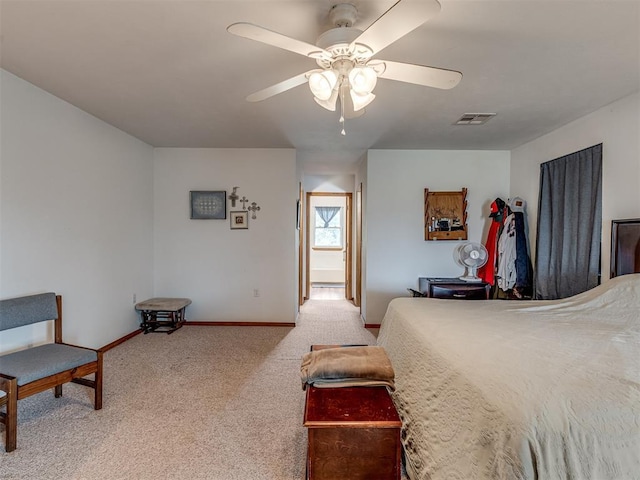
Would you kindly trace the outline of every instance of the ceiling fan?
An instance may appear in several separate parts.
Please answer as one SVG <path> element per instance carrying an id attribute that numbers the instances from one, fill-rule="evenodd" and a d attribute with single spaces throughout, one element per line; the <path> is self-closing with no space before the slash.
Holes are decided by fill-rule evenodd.
<path id="1" fill-rule="evenodd" d="M 264 43 L 315 59 L 319 67 L 305 72 L 249 95 L 246 99 L 251 102 L 261 101 L 308 82 L 316 103 L 331 111 L 335 111 L 338 97 L 340 99 L 342 132 L 344 136 L 344 119 L 356 117 L 364 113 L 364 109 L 375 97 L 373 92 L 378 78 L 393 80 L 443 89 L 454 88 L 462 78 L 461 72 L 427 66 L 396 62 L 373 58 L 378 52 L 415 29 L 438 13 L 441 7 L 437 0 L 399 0 L 364 31 L 352 27 L 358 15 L 356 7 L 348 2 L 335 5 L 330 9 L 329 18 L 334 27 L 319 36 L 315 45 L 289 37 L 254 24 L 243 22 L 228 25 L 227 31 L 236 35 Z"/>

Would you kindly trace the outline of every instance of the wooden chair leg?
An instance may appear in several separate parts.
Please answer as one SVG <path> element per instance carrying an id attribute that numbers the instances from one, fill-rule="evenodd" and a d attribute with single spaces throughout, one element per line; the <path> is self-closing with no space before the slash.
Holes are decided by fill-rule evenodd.
<path id="1" fill-rule="evenodd" d="M 6 394 L 6 411 L 3 417 L 3 422 L 5 425 L 5 448 L 6 452 L 10 452 L 16 449 L 17 440 L 17 379 L 15 378 L 10 379 L 6 378 L 1 378 L 2 382 L 0 385 Z"/>
<path id="2" fill-rule="evenodd" d="M 102 408 L 102 400 L 103 378 L 103 354 L 102 350 L 97 352 L 98 358 L 97 360 L 98 364 L 98 368 L 94 378 L 95 382 L 94 389 L 95 387 L 94 398 L 94 409 L 98 410 Z"/>

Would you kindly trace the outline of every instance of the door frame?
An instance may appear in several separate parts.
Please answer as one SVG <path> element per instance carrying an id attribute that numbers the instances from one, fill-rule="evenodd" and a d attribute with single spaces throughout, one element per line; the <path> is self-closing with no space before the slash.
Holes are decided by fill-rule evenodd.
<path id="1" fill-rule="evenodd" d="M 305 233 L 305 259 L 304 257 L 305 272 L 304 276 L 305 290 L 304 301 L 308 300 L 310 293 L 310 271 L 309 264 L 311 252 L 310 209 L 311 201 L 311 197 L 323 197 L 337 196 L 345 198 L 345 283 L 345 299 L 353 302 L 353 265 L 352 239 L 353 231 L 352 224 L 353 220 L 352 209 L 352 204 L 353 196 L 351 192 L 307 192 L 305 198 L 305 213 L 304 217 Z"/>
<path id="2" fill-rule="evenodd" d="M 353 302 L 356 307 L 361 307 L 362 299 L 362 226 L 362 212 L 363 208 L 362 201 L 362 183 L 360 183 L 356 192 L 355 207 L 355 276 L 354 280 L 355 284 L 355 294 Z"/>
<path id="3" fill-rule="evenodd" d="M 299 194 L 297 203 L 296 222 L 296 226 L 298 230 L 298 309 L 305 301 L 303 289 L 304 254 L 303 252 L 304 248 L 304 223 L 302 212 L 302 204 L 304 200 L 304 190 L 301 182 L 299 182 Z"/>

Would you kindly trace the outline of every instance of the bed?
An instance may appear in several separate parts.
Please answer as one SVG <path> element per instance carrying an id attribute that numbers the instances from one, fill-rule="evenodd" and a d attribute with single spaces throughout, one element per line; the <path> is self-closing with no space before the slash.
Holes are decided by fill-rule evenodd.
<path id="1" fill-rule="evenodd" d="M 390 303 L 377 342 L 386 349 L 396 374 L 394 400 L 403 422 L 403 440 L 409 477 L 413 480 L 530 479 L 640 479 L 640 273 L 618 277 L 588 292 L 563 300 L 514 302 L 500 301 L 458 301 L 424 298 L 396 298 Z"/>
<path id="2" fill-rule="evenodd" d="M 461 301 L 427 298 L 397 298 L 390 302 L 378 336 L 378 344 L 385 348 L 395 371 L 394 401 L 403 421 L 402 437 L 408 475 L 412 480 L 533 479 L 583 479 L 606 480 L 640 479 L 640 274 L 633 273 L 613 278 L 594 289 L 567 299 L 543 301 Z"/>

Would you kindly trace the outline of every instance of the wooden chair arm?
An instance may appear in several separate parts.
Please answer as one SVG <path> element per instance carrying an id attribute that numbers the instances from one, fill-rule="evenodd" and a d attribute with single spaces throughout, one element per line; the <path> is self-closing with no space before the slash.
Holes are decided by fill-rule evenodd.
<path id="1" fill-rule="evenodd" d="M 9 389 L 12 381 L 15 380 L 15 377 L 7 375 L 0 373 L 0 390 L 4 391 L 6 393 Z"/>

